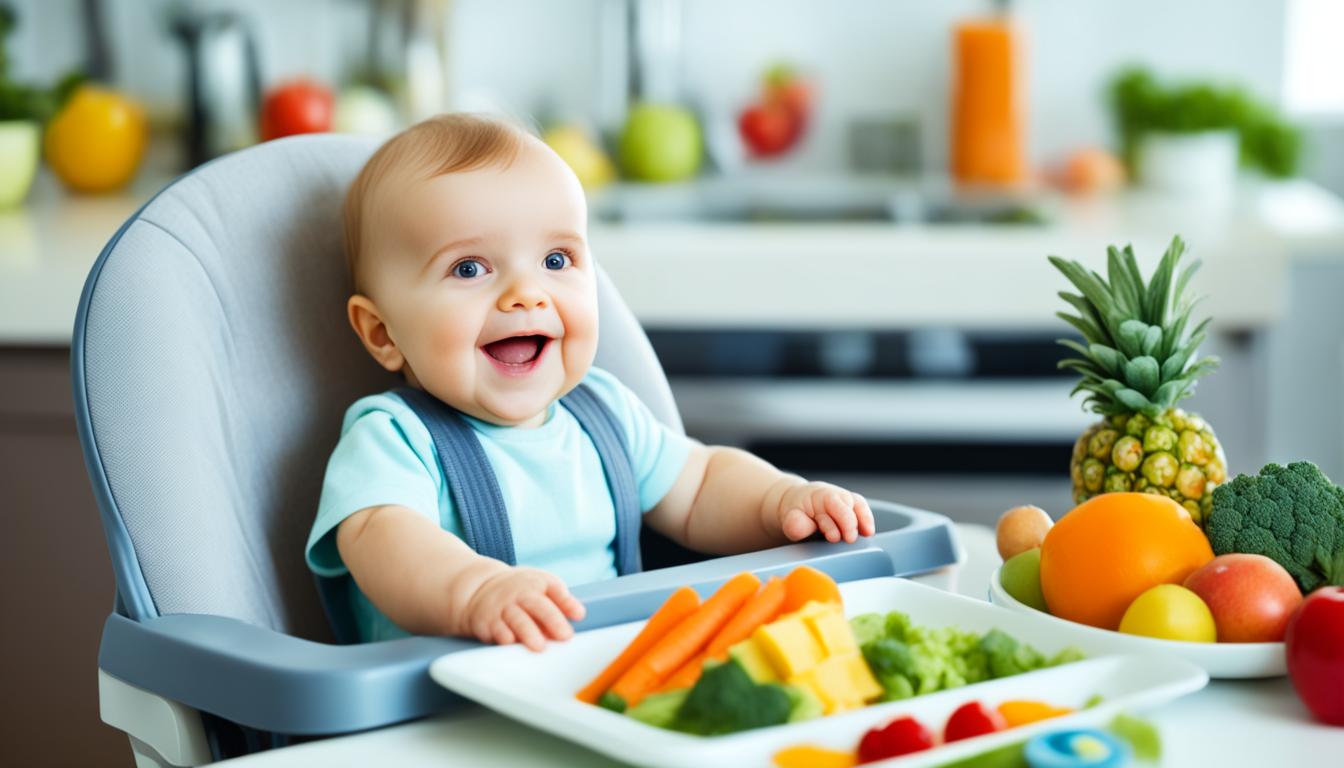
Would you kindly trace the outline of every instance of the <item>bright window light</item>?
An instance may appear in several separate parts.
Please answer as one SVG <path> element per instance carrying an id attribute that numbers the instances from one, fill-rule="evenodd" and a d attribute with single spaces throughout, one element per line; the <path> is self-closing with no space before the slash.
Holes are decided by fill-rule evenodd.
<path id="1" fill-rule="evenodd" d="M 1344 45 L 1340 45 L 1340 34 L 1344 29 L 1344 3 L 1339 0 L 1289 0 L 1287 8 L 1284 98 L 1287 111 L 1299 114 L 1327 114 L 1344 115 Z"/>

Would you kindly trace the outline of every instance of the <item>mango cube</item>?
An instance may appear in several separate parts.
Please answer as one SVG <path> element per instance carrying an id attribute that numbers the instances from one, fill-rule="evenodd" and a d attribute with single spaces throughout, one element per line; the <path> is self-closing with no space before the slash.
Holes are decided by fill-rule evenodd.
<path id="1" fill-rule="evenodd" d="M 852 653 L 859 650 L 851 628 L 839 606 L 830 605 L 828 610 L 813 613 L 804 619 L 816 636 L 828 656 Z"/>
<path id="2" fill-rule="evenodd" d="M 829 714 L 862 707 L 866 701 L 881 695 L 882 689 L 870 672 L 860 653 L 853 652 L 828 658 L 815 667 L 789 679 L 789 683 L 806 687 L 814 693 L 822 703 L 825 713 Z"/>
<path id="3" fill-rule="evenodd" d="M 761 626 L 753 633 L 752 638 L 781 678 L 787 679 L 813 668 L 825 658 L 824 650 L 814 634 L 801 617 L 795 616 Z"/>
<path id="4" fill-rule="evenodd" d="M 730 658 L 737 660 L 752 679 L 759 684 L 778 682 L 780 679 L 773 666 L 754 639 L 748 638 L 730 647 L 728 651 Z"/>

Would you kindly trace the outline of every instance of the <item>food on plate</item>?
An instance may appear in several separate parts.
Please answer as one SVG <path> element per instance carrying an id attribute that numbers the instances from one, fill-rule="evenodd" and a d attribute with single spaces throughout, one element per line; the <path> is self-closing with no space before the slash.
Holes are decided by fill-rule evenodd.
<path id="1" fill-rule="evenodd" d="M 757 684 L 735 660 L 709 665 L 696 684 L 686 695 L 671 722 L 672 729 L 704 736 L 724 734 L 788 722 L 794 700 L 781 685 L 773 683 Z"/>
<path id="2" fill-rule="evenodd" d="M 1017 727 L 1056 717 L 1067 715 L 1077 711 L 1072 708 L 1057 706 L 1042 701 L 1030 700 L 1011 700 L 1003 702 L 997 707 L 997 711 L 1003 718 L 1009 728 Z"/>
<path id="3" fill-rule="evenodd" d="M 1034 548 L 1014 556 L 1002 565 L 1000 573 L 1001 584 L 1009 594 L 1020 602 L 1043 612 L 1048 611 L 1041 588 L 1040 571 L 1040 548 Z"/>
<path id="4" fill-rule="evenodd" d="M 799 745 L 781 750 L 774 755 L 773 763 L 780 768 L 807 768 L 826 765 L 843 766 L 873 762 L 931 749 L 940 745 L 990 734 L 1073 713 L 1074 709 L 1032 700 L 1009 700 L 993 708 L 976 699 L 963 704 L 949 716 L 942 729 L 942 739 L 917 719 L 909 715 L 901 715 L 867 730 L 861 738 L 855 753 L 810 745 Z M 960 768 L 1022 765 L 1024 744 L 1018 742 L 953 763 Z M 1120 734 L 1117 724 L 1150 747 L 1156 739 L 1156 732 L 1144 721 L 1122 716 L 1111 725 Z M 1109 742 L 1119 750 L 1125 750 L 1118 742 Z"/>
<path id="5" fill-rule="evenodd" d="M 804 565 L 794 568 L 785 578 L 785 599 L 782 606 L 781 613 L 792 613 L 812 601 L 833 603 L 843 606 L 843 601 L 837 584 L 830 576 L 819 570 L 809 566 Z"/>
<path id="6" fill-rule="evenodd" d="M 989 708 L 979 701 L 971 701 L 963 705 L 953 712 L 944 727 L 943 742 L 947 743 L 1004 730 L 1009 727 L 1007 721 L 1002 714 L 995 709 Z"/>
<path id="7" fill-rule="evenodd" d="M 759 578 L 745 571 L 730 579 L 712 596 L 659 639 L 642 655 L 621 674 L 599 701 L 603 706 L 621 711 L 638 704 L 643 697 L 656 691 L 663 681 L 699 652 L 754 594 L 760 586 Z"/>
<path id="8" fill-rule="evenodd" d="M 1093 496 L 1066 515 L 1050 529 L 1041 548 L 1040 577 L 1045 602 L 1054 616 L 1110 630 L 1116 629 L 1126 610 L 1140 594 L 1160 584 L 1181 584 L 1191 573 L 1214 558 L 1208 541 L 1185 509 L 1168 497 L 1142 493 L 1114 493 Z"/>
<path id="9" fill-rule="evenodd" d="M 868 763 L 930 749 L 935 745 L 934 736 L 926 727 L 910 716 L 902 716 L 894 719 L 883 726 L 872 728 L 862 737 L 858 747 L 858 758 L 860 763 Z"/>
<path id="10" fill-rule="evenodd" d="M 884 615 L 875 613 L 863 614 L 851 620 L 865 660 L 883 689 L 882 701 L 892 701 L 1012 675 L 1079 660 L 1083 655 L 1075 648 L 1066 648 L 1049 658 L 996 628 L 982 635 L 951 627 L 931 628 L 912 625 L 907 614 L 895 611 Z"/>
<path id="11" fill-rule="evenodd" d="M 681 587 L 674 592 L 650 618 L 643 629 L 618 657 L 613 661 L 591 682 L 577 693 L 577 698 L 591 704 L 597 704 L 601 696 L 637 661 L 671 630 L 699 608 L 701 604 L 699 596 L 691 587 Z"/>
<path id="12" fill-rule="evenodd" d="M 1183 585 L 1202 599 L 1211 612 L 1216 625 L 1218 642 L 1278 642 L 1283 640 L 1288 621 L 1303 599 L 1296 582 L 1288 572 L 1275 561 L 1262 555 L 1234 553 L 1218 556 L 1188 577 Z"/>
<path id="13" fill-rule="evenodd" d="M 858 764 L 858 756 L 852 751 L 844 751 L 809 745 L 801 745 L 781 750 L 773 756 L 772 761 L 777 768 L 851 768 Z"/>
<path id="14" fill-rule="evenodd" d="M 1170 640 L 1213 643 L 1218 639 L 1214 618 L 1209 608 L 1200 597 L 1187 588 L 1174 584 L 1161 584 L 1142 593 L 1126 611 L 1119 625 L 1119 632 Z"/>
<path id="15" fill-rule="evenodd" d="M 1264 555 L 1276 561 L 1291 574 L 1304 594 L 1324 585 L 1344 585 L 1344 490 L 1333 484 L 1313 463 L 1302 461 L 1284 465 L 1268 464 L 1257 475 L 1241 475 L 1215 491 L 1207 532 L 1214 551 L 1219 555 L 1237 552 Z"/>
<path id="16" fill-rule="evenodd" d="M 1285 637 L 1287 666 L 1290 677 L 1300 699 L 1318 720 L 1331 725 L 1344 726 L 1344 588 L 1328 585 L 1309 594 L 1290 619 Z"/>
<path id="17" fill-rule="evenodd" d="M 751 657 L 757 681 L 781 680 L 809 691 L 822 703 L 825 715 L 856 708 L 880 696 L 883 691 L 867 666 L 850 627 L 838 604 L 814 602 L 807 603 L 804 608 L 758 628 L 736 653 L 735 658 Z"/>
<path id="18" fill-rule="evenodd" d="M 1027 505 L 1012 508 L 1001 515 L 997 523 L 996 534 L 997 549 L 1002 559 L 1006 561 L 1021 553 L 1040 546 L 1047 532 L 1053 525 L 1053 521 L 1045 511 L 1035 506 Z"/>
<path id="19" fill-rule="evenodd" d="M 1138 759 L 1150 762 L 1158 762 L 1162 755 L 1162 745 L 1159 730 L 1150 722 L 1134 716 L 1121 713 L 1110 724 L 1107 729 L 1127 742 Z"/>
<path id="20" fill-rule="evenodd" d="M 696 683 L 706 659 L 722 661 L 727 658 L 730 647 L 750 637 L 757 628 L 774 620 L 780 614 L 786 595 L 786 582 L 778 577 L 771 577 L 763 587 L 743 605 L 709 642 L 705 650 L 691 658 L 662 685 L 660 690 L 669 690 L 679 688 L 689 688 Z"/>
<path id="21" fill-rule="evenodd" d="M 1226 480 L 1226 459 L 1211 427 L 1201 418 L 1174 407 L 1193 393 L 1197 380 L 1218 367 L 1216 357 L 1196 358 L 1196 351 L 1205 338 L 1208 318 L 1191 326 L 1191 314 L 1198 299 L 1186 292 L 1198 260 L 1175 272 L 1186 246 L 1176 236 L 1146 285 L 1131 247 L 1109 249 L 1106 279 L 1076 262 L 1053 256 L 1049 259 L 1080 292 L 1060 294 L 1077 314 L 1058 314 L 1083 335 L 1083 344 L 1067 338 L 1059 342 L 1077 354 L 1058 363 L 1082 376 L 1074 391 L 1087 393 L 1085 404 L 1104 418 L 1084 432 L 1075 444 L 1070 467 L 1075 502 L 1081 503 L 1100 494 L 1121 491 L 1142 492 L 1166 497 L 1186 508 L 1199 525 L 1211 506 L 1210 491 Z"/>

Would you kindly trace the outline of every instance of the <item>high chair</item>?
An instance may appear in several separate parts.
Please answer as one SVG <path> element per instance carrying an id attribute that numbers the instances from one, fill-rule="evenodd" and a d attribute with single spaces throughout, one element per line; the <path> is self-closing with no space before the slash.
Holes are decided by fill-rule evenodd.
<path id="1" fill-rule="evenodd" d="M 102 635 L 98 664 L 101 718 L 128 735 L 138 766 L 193 766 L 315 737 L 366 730 L 446 711 L 463 703 L 432 682 L 425 670 L 435 657 L 479 644 L 458 638 L 416 637 L 359 645 L 338 644 L 302 552 L 344 409 L 360 396 L 394 387 L 399 381 L 372 361 L 346 324 L 344 306 L 350 290 L 343 249 L 340 209 L 345 189 L 378 143 L 368 138 L 314 134 L 269 142 L 210 162 L 169 184 L 125 223 L 102 251 L 84 286 L 73 335 L 72 380 L 78 431 L 111 556 L 116 595 Z M 772 575 L 806 562 L 842 580 L 931 571 L 957 561 L 959 549 L 945 517 L 873 501 L 879 534 L 851 545 L 809 541 L 744 555 L 701 560 L 645 529 L 642 538 L 645 572 L 572 588 L 589 610 L 578 631 L 645 618 L 677 587 L 686 583 L 707 594 L 738 571 Z M 683 429 L 665 376 L 642 329 L 605 274 L 599 270 L 600 343 L 595 364 L 616 374 L 666 425 Z"/>

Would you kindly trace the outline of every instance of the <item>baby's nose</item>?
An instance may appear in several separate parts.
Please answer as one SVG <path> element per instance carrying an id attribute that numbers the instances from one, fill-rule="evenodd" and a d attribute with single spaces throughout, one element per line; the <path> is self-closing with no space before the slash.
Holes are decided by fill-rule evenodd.
<path id="1" fill-rule="evenodd" d="M 501 296 L 497 307 L 502 311 L 510 311 L 518 309 L 526 310 L 544 308 L 548 307 L 548 295 L 530 280 L 515 280 Z"/>

